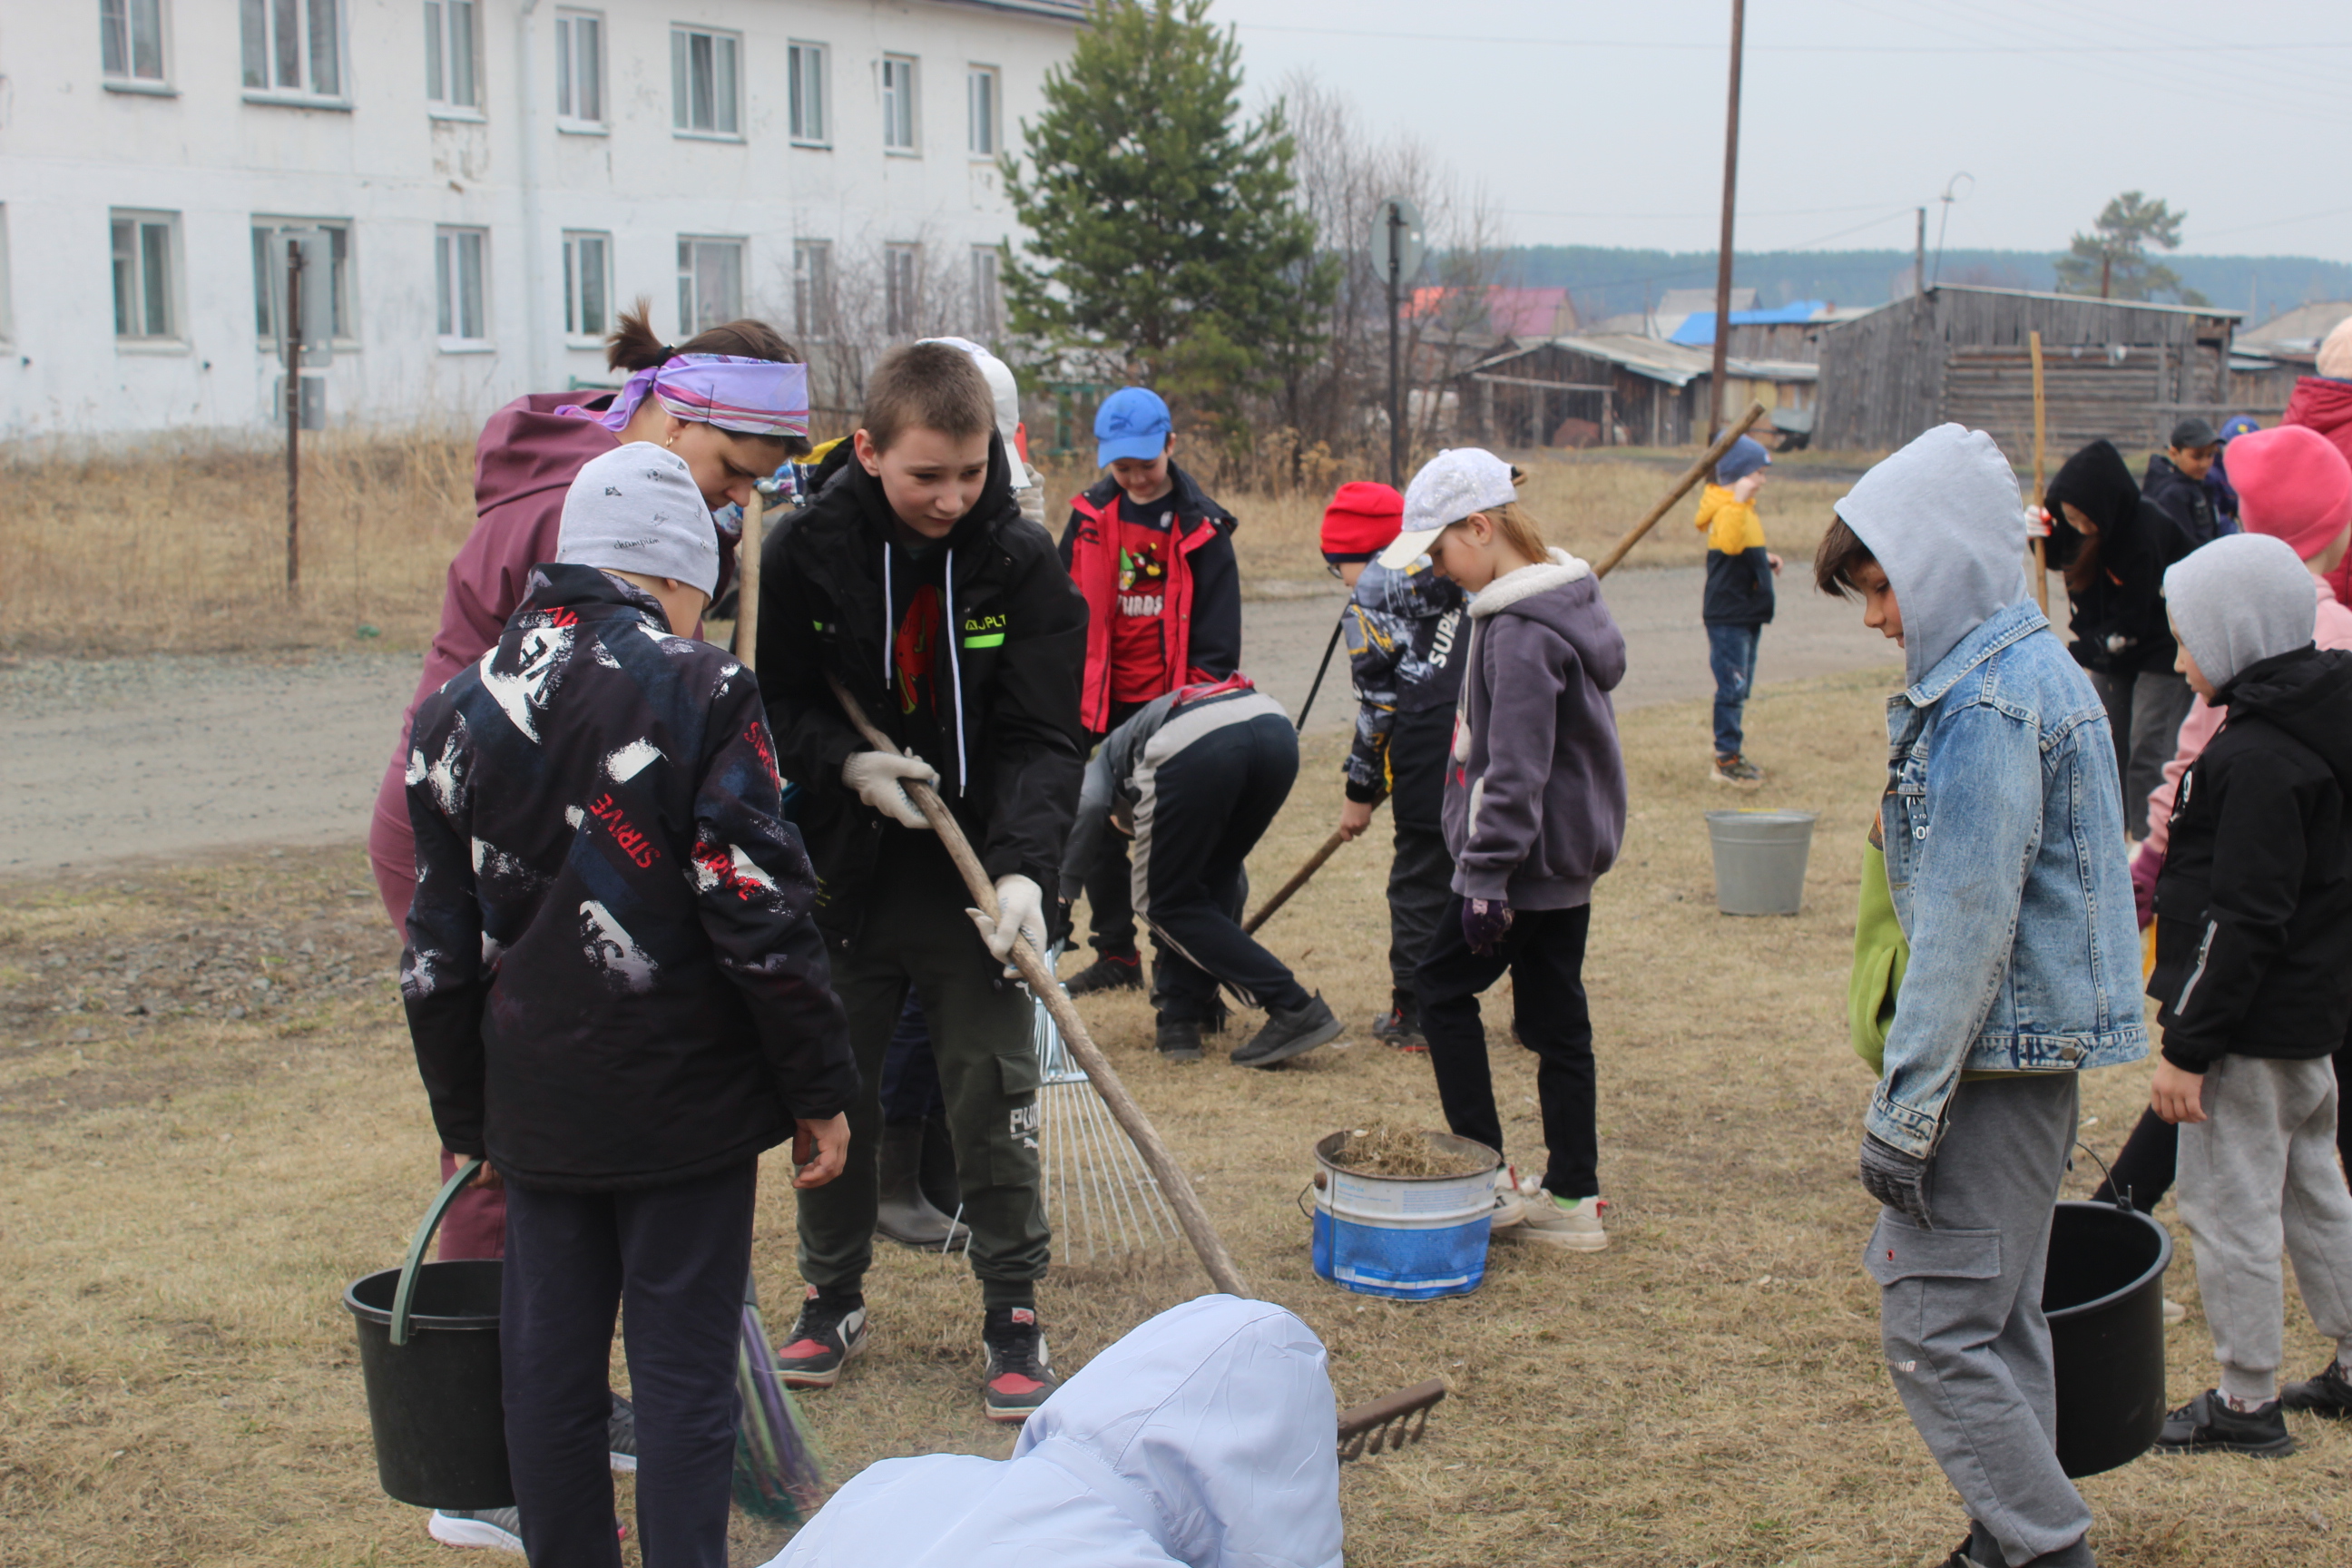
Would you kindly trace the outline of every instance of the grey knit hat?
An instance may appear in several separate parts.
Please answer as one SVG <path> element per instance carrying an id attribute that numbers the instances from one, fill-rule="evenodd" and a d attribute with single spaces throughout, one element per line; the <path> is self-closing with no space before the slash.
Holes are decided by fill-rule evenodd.
<path id="1" fill-rule="evenodd" d="M 2284 541 L 2270 535 L 2242 533 L 2221 538 L 2194 551 L 2165 572 L 2163 594 L 2179 637 L 2206 679 L 2218 690 L 2257 662 L 2313 644 L 2317 595 L 2311 573 Z"/>
<path id="2" fill-rule="evenodd" d="M 716 589 L 719 565 L 716 524 L 686 462 L 672 451 L 647 442 L 633 442 L 593 458 L 581 469 L 568 489 L 562 509 L 556 558 L 559 562 L 675 579 L 710 595 Z"/>

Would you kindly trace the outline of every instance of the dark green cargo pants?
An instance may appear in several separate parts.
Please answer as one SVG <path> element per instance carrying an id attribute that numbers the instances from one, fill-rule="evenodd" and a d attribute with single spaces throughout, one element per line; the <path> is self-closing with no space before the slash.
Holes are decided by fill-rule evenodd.
<path id="1" fill-rule="evenodd" d="M 824 1187 L 797 1193 L 801 1272 L 809 1283 L 830 1289 L 858 1289 L 871 1259 L 877 1200 L 877 1154 L 882 1131 L 879 1088 L 886 1050 L 911 984 L 920 998 L 940 1072 L 967 1224 L 973 1232 L 970 1258 L 986 1306 L 1031 1306 L 1050 1255 L 1050 1234 L 1038 1188 L 1039 1070 L 1032 1034 L 1033 1001 L 1010 983 L 992 985 L 1003 966 L 992 960 L 965 910 L 971 900 L 943 852 L 926 844 L 925 850 L 886 857 L 869 890 L 860 939 L 834 959 L 834 984 L 845 1009 L 862 1085 L 850 1114 L 851 1138 L 845 1172 Z"/>

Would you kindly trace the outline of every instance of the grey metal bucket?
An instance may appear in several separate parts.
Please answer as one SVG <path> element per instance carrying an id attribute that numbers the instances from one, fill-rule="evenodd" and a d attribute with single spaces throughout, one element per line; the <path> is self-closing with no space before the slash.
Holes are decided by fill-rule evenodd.
<path id="1" fill-rule="evenodd" d="M 1794 810 L 1712 810 L 1706 813 L 1719 910 L 1728 915 L 1795 915 L 1801 908 L 1805 873 L 1816 814 Z"/>

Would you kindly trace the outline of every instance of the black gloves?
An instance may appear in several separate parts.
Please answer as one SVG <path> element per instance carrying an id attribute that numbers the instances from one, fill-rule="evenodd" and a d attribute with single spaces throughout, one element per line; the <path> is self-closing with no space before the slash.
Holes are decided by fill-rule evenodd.
<path id="1" fill-rule="evenodd" d="M 1933 1229 L 1925 1191 L 1929 1162 L 1904 1152 L 1866 1133 L 1859 1156 L 1859 1179 L 1865 1191 L 1883 1205 L 1906 1215 L 1923 1228 Z"/>

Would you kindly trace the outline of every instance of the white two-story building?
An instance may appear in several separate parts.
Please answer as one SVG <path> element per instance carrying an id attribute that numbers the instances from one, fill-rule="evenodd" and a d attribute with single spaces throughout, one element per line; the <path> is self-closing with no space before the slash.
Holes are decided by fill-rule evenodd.
<path id="1" fill-rule="evenodd" d="M 628 301 L 650 298 L 656 329 L 676 339 L 742 314 L 763 317 L 814 351 L 946 331 L 991 339 L 1002 329 L 996 248 L 1015 228 L 995 163 L 1022 118 L 1039 111 L 1044 73 L 1070 54 L 1080 0 L 16 0 L 0 24 L 0 436 L 85 437 L 184 427 L 257 431 L 281 418 L 268 242 L 280 226 L 331 231 L 334 361 L 327 372 L 329 420 L 341 426 L 472 421 L 513 395 L 607 380 L 598 341 Z"/>

